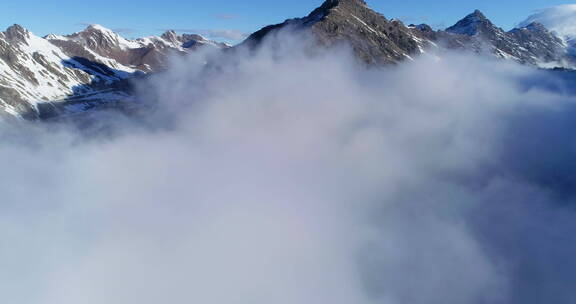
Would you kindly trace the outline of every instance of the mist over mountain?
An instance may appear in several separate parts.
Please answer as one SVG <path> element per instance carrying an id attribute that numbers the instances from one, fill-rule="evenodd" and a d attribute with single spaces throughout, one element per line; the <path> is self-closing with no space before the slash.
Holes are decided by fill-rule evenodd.
<path id="1" fill-rule="evenodd" d="M 8 112 L 0 118 L 0 159 L 4 160 L 0 180 L 0 302 L 25 304 L 230 303 L 441 304 L 575 304 L 573 284 L 576 280 L 576 209 L 576 135 L 576 81 L 566 38 L 534 21 L 506 33 L 477 10 L 446 30 L 436 31 L 426 25 L 405 25 L 373 11 L 361 0 L 328 0 L 309 15 L 264 28 L 233 48 L 195 35 L 180 35 L 170 30 L 160 36 L 129 40 L 97 24 L 72 35 L 38 37 L 17 25 L 0 34 L 0 97 Z"/>
<path id="2" fill-rule="evenodd" d="M 94 109 L 113 107 L 121 109 L 134 106 L 132 83 L 143 76 L 163 69 L 172 55 L 193 53 L 205 47 L 227 50 L 228 45 L 208 40 L 199 35 L 179 35 L 172 31 L 168 31 L 162 35 L 129 40 L 110 30 L 98 25 L 90 25 L 83 31 L 65 36 L 51 35 L 41 38 L 18 25 L 14 25 L 0 35 L 1 52 L 0 89 L 0 104 L 2 112 L 29 119 L 76 115 Z M 430 52 L 439 56 L 448 51 L 455 50 L 496 57 L 542 68 L 571 68 L 575 65 L 570 38 L 565 34 L 571 30 L 569 26 L 554 26 L 551 32 L 534 16 L 519 27 L 507 32 L 496 26 L 481 12 L 477 10 L 445 30 L 435 31 L 428 25 L 406 25 L 374 11 L 363 0 L 335 0 L 325 2 L 306 17 L 291 19 L 280 24 L 268 26 L 254 33 L 233 49 L 257 48 L 262 42 L 280 31 L 304 32 L 315 37 L 309 48 L 321 52 L 329 48 L 345 46 L 353 49 L 360 62 L 374 66 L 397 64 Z M 547 18 L 543 23 L 552 24 Z"/>

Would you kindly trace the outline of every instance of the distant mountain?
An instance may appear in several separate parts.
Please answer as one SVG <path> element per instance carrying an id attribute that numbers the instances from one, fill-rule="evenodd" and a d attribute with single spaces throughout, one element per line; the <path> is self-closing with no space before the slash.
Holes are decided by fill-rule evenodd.
<path id="1" fill-rule="evenodd" d="M 258 46 L 264 40 L 281 30 L 302 31 L 313 34 L 319 45 L 330 46 L 341 43 L 349 44 L 361 60 L 369 64 L 384 64 L 397 63 L 427 51 L 462 50 L 488 54 L 501 58 L 510 59 L 523 63 L 549 68 L 556 67 L 572 67 L 574 60 L 568 53 L 566 43 L 539 23 L 532 23 L 520 28 L 507 32 L 496 26 L 481 12 L 477 10 L 445 30 L 435 31 L 426 24 L 405 26 L 401 21 L 388 19 L 369 8 L 364 0 L 328 0 L 306 17 L 287 20 L 283 23 L 265 27 L 251 35 L 244 44 L 253 48 Z"/>
<path id="2" fill-rule="evenodd" d="M 551 31 L 555 33 L 559 37 L 568 45 L 570 53 L 576 56 L 576 5 L 572 4 L 560 5 L 537 11 L 537 12 L 530 16 L 524 21 L 520 23 L 520 26 L 526 26 L 533 23 L 538 23 L 542 24 Z"/>
<path id="3" fill-rule="evenodd" d="M 132 40 L 128 40 L 110 30 L 98 25 L 90 25 L 83 31 L 66 36 L 50 35 L 40 38 L 19 25 L 13 25 L 0 34 L 0 108 L 9 113 L 32 118 L 42 114 L 42 108 L 49 109 L 58 102 L 64 106 L 71 105 L 65 110 L 78 111 L 102 101 L 113 102 L 127 98 L 128 79 L 140 74 L 156 71 L 164 67 L 167 56 L 174 53 L 186 54 L 202 47 L 227 48 L 227 45 L 208 40 L 198 35 L 178 35 L 173 31 L 169 31 L 158 37 L 154 36 Z M 49 101 L 54 103 L 45 104 Z"/>
<path id="4" fill-rule="evenodd" d="M 486 51 L 498 57 L 506 59 L 512 59 L 522 63 L 530 64 L 542 67 L 563 67 L 571 64 L 572 59 L 567 54 L 566 44 L 559 38 L 545 28 L 542 24 L 536 23 L 532 23 L 520 28 L 516 28 L 507 32 L 496 26 L 480 11 L 477 10 L 459 21 L 454 25 L 446 29 L 444 33 L 469 37 L 468 40 L 452 36 L 448 38 L 461 40 L 463 49 L 473 50 L 477 52 Z"/>
<path id="5" fill-rule="evenodd" d="M 99 25 L 90 25 L 83 31 L 67 36 L 48 35 L 46 39 L 63 50 L 67 54 L 74 57 L 81 57 L 100 62 L 114 67 L 115 63 L 137 70 L 148 72 L 156 70 L 164 66 L 164 61 L 169 53 L 178 52 L 184 53 L 202 46 L 207 46 L 221 48 L 226 48 L 225 44 L 210 41 L 199 35 L 178 35 L 173 31 L 168 31 L 158 37 L 154 36 L 132 40 L 127 40 L 114 32 Z"/>

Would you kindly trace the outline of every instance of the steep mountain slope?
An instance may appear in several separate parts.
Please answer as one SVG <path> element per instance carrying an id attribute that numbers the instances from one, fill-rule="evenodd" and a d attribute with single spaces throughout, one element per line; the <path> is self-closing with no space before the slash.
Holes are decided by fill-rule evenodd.
<path id="1" fill-rule="evenodd" d="M 402 22 L 395 20 L 389 20 L 382 15 L 369 8 L 364 0 L 328 0 L 306 17 L 287 20 L 283 23 L 266 27 L 248 37 L 244 45 L 256 46 L 269 35 L 281 29 L 306 30 L 313 34 L 319 44 L 325 46 L 331 46 L 343 43 L 349 44 L 360 59 L 369 64 L 384 64 L 397 62 L 421 53 L 426 48 L 431 46 L 430 42 L 424 39 L 422 32 L 405 26 Z"/>
<path id="2" fill-rule="evenodd" d="M 93 84 L 95 90 L 99 83 L 110 84 L 129 77 L 134 70 L 127 67 L 116 65 L 115 69 L 103 64 L 98 64 L 88 61 L 82 62 L 71 57 L 47 40 L 36 36 L 20 26 L 15 25 L 0 33 L 0 104 L 8 113 L 29 113 L 34 111 L 37 103 L 45 101 L 59 99 L 77 93 L 87 93 L 89 84 Z"/>
<path id="3" fill-rule="evenodd" d="M 68 105 L 67 101 L 75 100 L 70 109 L 81 110 L 79 102 L 112 102 L 127 98 L 127 79 L 139 74 L 155 71 L 164 67 L 167 56 L 174 53 L 184 54 L 204 46 L 222 48 L 228 46 L 210 41 L 198 35 L 178 35 L 171 30 L 158 37 L 150 37 L 133 40 L 127 40 L 110 30 L 98 25 L 92 25 L 80 32 L 68 36 L 49 35 L 43 38 L 37 36 L 17 24 L 0 33 L 0 111 L 27 117 L 35 117 L 41 114 L 39 105 L 48 102 Z"/>

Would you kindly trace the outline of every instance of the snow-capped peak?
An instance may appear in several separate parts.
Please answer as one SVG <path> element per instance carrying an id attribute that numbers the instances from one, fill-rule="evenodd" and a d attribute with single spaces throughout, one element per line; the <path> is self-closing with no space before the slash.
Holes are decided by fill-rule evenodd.
<path id="1" fill-rule="evenodd" d="M 19 25 L 13 25 L 4 31 L 0 31 L 0 47 L 3 55 L 0 59 L 0 116 L 4 111 L 14 115 L 40 115 L 40 107 L 46 101 L 57 103 L 62 101 L 65 107 L 68 102 L 81 103 L 87 100 L 96 100 L 101 97 L 108 101 L 127 97 L 123 81 L 137 74 L 158 70 L 166 66 L 169 55 L 175 53 L 186 54 L 206 45 L 211 45 L 218 48 L 226 48 L 227 46 L 210 41 L 198 35 L 177 35 L 174 31 L 169 32 L 162 38 L 156 36 L 134 40 L 125 39 L 116 32 L 100 25 L 93 24 L 80 31 L 70 35 L 51 34 L 41 38 Z"/>
<path id="2" fill-rule="evenodd" d="M 99 24 L 91 24 L 89 25 L 88 25 L 87 29 L 97 30 L 99 31 L 111 33 L 115 33 L 113 31 Z"/>
<path id="3" fill-rule="evenodd" d="M 86 40 L 87 43 L 100 44 L 104 44 L 108 47 L 118 47 L 122 49 L 137 48 L 141 47 L 138 43 L 124 38 L 112 30 L 98 24 L 91 24 L 84 30 L 71 36 L 77 39 L 80 38 Z"/>
<path id="4" fill-rule="evenodd" d="M 178 37 L 177 33 L 173 30 L 167 30 L 167 31 L 163 33 L 160 37 L 166 40 L 173 41 L 177 40 L 178 38 Z"/>
<path id="5" fill-rule="evenodd" d="M 120 36 L 112 30 L 98 24 L 90 24 L 82 31 L 75 34 L 86 34 L 97 33 L 97 34 L 110 37 L 114 39 L 118 39 Z"/>

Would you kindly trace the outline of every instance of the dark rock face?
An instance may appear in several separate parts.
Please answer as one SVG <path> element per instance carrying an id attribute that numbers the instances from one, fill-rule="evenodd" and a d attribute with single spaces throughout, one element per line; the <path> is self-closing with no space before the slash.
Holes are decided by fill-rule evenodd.
<path id="1" fill-rule="evenodd" d="M 389 20 L 382 15 L 370 9 L 363 0 L 328 0 L 306 17 L 288 20 L 281 24 L 266 27 L 253 34 L 246 40 L 245 45 L 256 46 L 269 34 L 283 28 L 293 28 L 297 30 L 304 30 L 313 34 L 319 44 L 328 47 L 344 43 L 349 44 L 360 59 L 364 62 L 370 64 L 388 64 L 400 61 L 420 53 L 426 47 L 430 46 L 428 42 L 424 40 L 424 36 L 421 31 L 406 27 L 402 22 L 395 20 Z"/>

